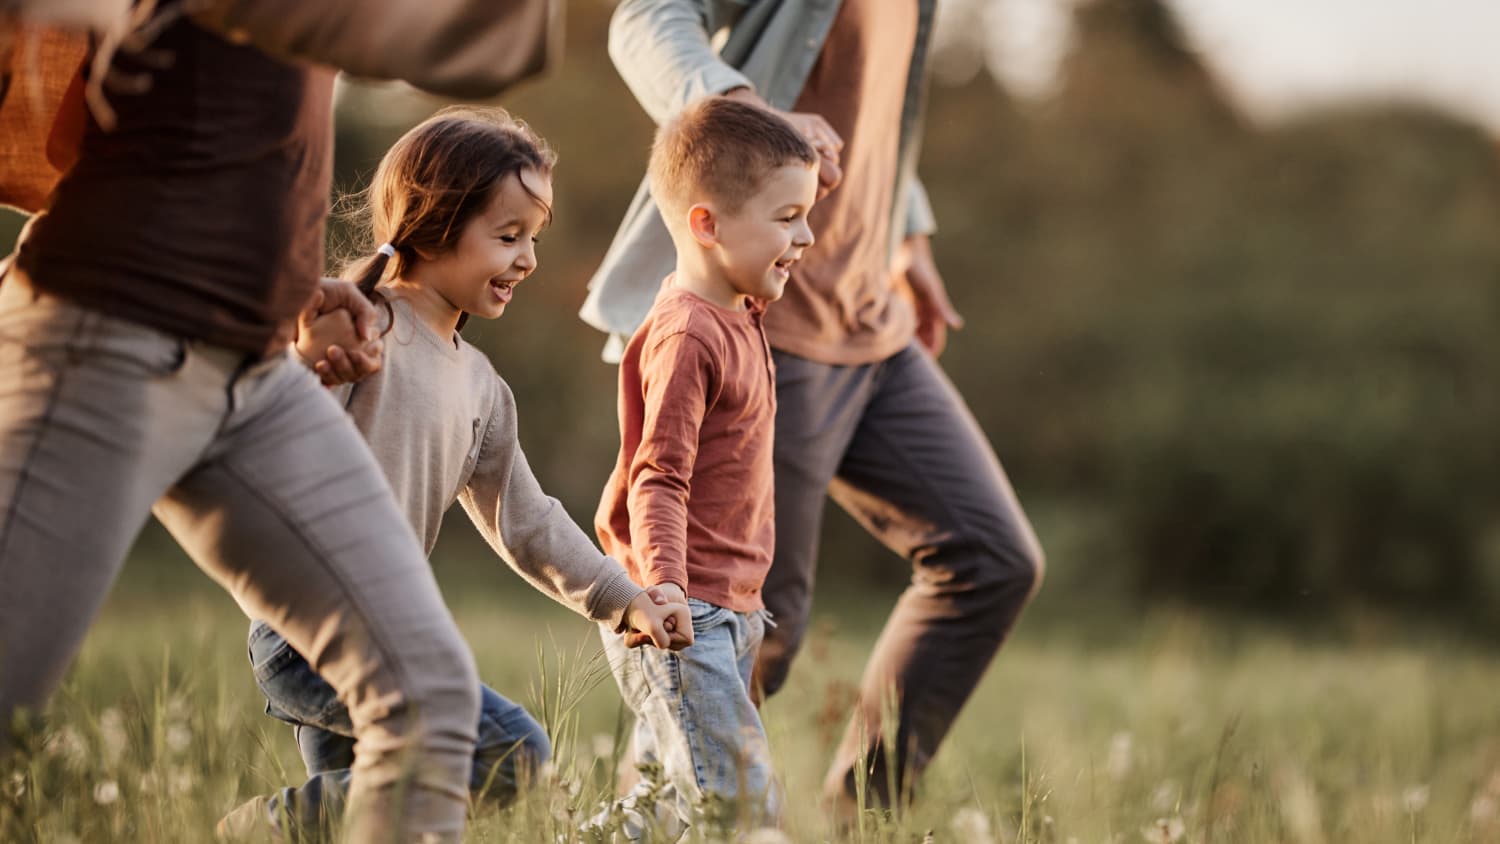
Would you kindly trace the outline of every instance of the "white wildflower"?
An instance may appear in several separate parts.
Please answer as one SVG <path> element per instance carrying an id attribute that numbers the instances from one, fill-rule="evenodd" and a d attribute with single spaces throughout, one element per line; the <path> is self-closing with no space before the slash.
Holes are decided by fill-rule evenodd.
<path id="1" fill-rule="evenodd" d="M 1426 809 L 1430 801 L 1430 787 L 1426 785 L 1413 785 L 1403 791 L 1401 802 L 1405 811 L 1411 814 L 1421 813 Z"/>
<path id="2" fill-rule="evenodd" d="M 763 827 L 746 834 L 741 840 L 741 844 L 793 844 L 792 840 L 781 830 L 769 827 Z"/>
<path id="3" fill-rule="evenodd" d="M 1151 844 L 1173 844 L 1183 838 L 1186 831 L 1185 824 L 1181 818 L 1175 816 L 1170 818 L 1159 818 L 1150 825 L 1141 829 L 1141 836 Z"/>
<path id="4" fill-rule="evenodd" d="M 72 726 L 65 726 L 51 734 L 44 743 L 44 752 L 51 757 L 60 757 L 68 762 L 76 764 L 84 763 L 90 757 L 87 745 L 80 734 Z"/>
<path id="5" fill-rule="evenodd" d="M 182 723 L 173 723 L 167 727 L 165 734 L 165 745 L 174 753 L 179 754 L 187 750 L 193 739 L 192 730 L 186 725 Z"/>
<path id="6" fill-rule="evenodd" d="M 612 735 L 605 733 L 595 733 L 591 739 L 591 746 L 594 757 L 600 759 L 607 760 L 613 758 L 615 747 L 615 741 Z"/>
<path id="7" fill-rule="evenodd" d="M 93 794 L 93 798 L 96 803 L 102 806 L 113 804 L 119 799 L 120 791 L 117 783 L 111 780 L 97 783 L 94 789 Z"/>
<path id="8" fill-rule="evenodd" d="M 959 844 L 996 844 L 988 816 L 980 810 L 972 807 L 963 807 L 955 813 L 949 825 Z"/>
<path id="9" fill-rule="evenodd" d="M 1470 821 L 1477 826 L 1487 827 L 1493 824 L 1500 813 L 1500 805 L 1495 798 L 1485 794 L 1481 794 L 1472 801 L 1469 811 Z"/>
<path id="10" fill-rule="evenodd" d="M 1106 764 L 1106 770 L 1110 777 L 1117 781 L 1122 780 L 1129 774 L 1133 761 L 1133 738 L 1131 732 L 1122 731 L 1114 734 L 1111 739 Z"/>
<path id="11" fill-rule="evenodd" d="M 197 786 L 197 778 L 193 772 L 185 768 L 177 768 L 172 771 L 169 778 L 169 787 L 172 794 L 180 796 L 190 793 Z"/>
<path id="12" fill-rule="evenodd" d="M 101 746 L 106 763 L 112 766 L 118 763 L 128 745 L 128 736 L 125 726 L 125 719 L 118 709 L 112 707 L 106 709 L 101 713 L 99 721 L 99 731 Z"/>

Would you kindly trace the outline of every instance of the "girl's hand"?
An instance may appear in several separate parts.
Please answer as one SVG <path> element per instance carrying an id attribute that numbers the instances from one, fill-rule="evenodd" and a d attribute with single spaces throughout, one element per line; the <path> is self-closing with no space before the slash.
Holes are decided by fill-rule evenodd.
<path id="1" fill-rule="evenodd" d="M 674 584 L 663 584 L 648 588 L 635 598 L 626 609 L 626 622 L 629 628 L 625 634 L 625 645 L 632 648 L 650 644 L 661 649 L 680 650 L 694 643 L 691 616 L 683 590 Z"/>

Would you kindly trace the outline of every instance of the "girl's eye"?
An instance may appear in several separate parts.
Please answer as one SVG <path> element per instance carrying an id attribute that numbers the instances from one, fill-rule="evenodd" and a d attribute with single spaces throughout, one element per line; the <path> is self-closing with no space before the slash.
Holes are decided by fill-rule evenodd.
<path id="1" fill-rule="evenodd" d="M 512 244 L 517 241 L 517 237 L 514 235 L 502 235 L 500 238 L 502 241 L 508 244 Z"/>

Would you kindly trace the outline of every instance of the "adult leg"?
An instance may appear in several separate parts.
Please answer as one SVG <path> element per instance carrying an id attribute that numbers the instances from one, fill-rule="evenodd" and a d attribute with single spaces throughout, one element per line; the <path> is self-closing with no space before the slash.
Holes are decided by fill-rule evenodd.
<path id="1" fill-rule="evenodd" d="M 776 351 L 777 408 L 774 459 L 776 533 L 773 563 L 763 588 L 763 599 L 776 624 L 766 632 L 757 662 L 752 690 L 758 695 L 772 695 L 782 687 L 805 636 L 811 605 L 823 512 L 828 488 L 874 389 L 870 366 L 832 366 Z"/>
<path id="2" fill-rule="evenodd" d="M 206 458 L 157 502 L 156 515 L 202 568 L 228 589 L 251 617 L 267 620 L 340 695 L 357 735 L 348 835 L 353 841 L 458 840 L 463 828 L 479 707 L 477 674 L 471 656 L 443 602 L 425 558 L 372 456 L 346 415 L 305 370 L 282 358 L 241 374 L 233 380 L 231 416 Z"/>
<path id="3" fill-rule="evenodd" d="M 850 795 L 857 781 L 856 766 L 863 765 L 875 798 L 886 803 L 905 794 L 913 778 L 925 768 L 1038 584 L 1043 570 L 1041 549 L 994 452 L 957 391 L 927 353 L 913 345 L 877 367 L 874 394 L 847 449 L 830 492 L 866 529 L 913 564 L 913 580 L 897 603 L 867 667 L 855 716 L 837 753 L 826 785 L 831 798 Z M 896 720 L 895 747 L 883 746 L 883 715 L 892 703 Z"/>
<path id="4" fill-rule="evenodd" d="M 41 707 L 58 686 L 155 500 L 210 442 L 220 417 L 205 396 L 204 368 L 186 357 L 182 340 L 36 293 L 22 273 L 13 270 L 0 287 L 0 753 L 4 752 L 12 712 Z"/>

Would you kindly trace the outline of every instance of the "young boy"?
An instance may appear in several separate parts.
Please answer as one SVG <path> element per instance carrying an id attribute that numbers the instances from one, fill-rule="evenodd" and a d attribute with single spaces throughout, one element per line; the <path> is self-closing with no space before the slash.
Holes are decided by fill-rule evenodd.
<path id="1" fill-rule="evenodd" d="M 638 585 L 659 587 L 672 601 L 686 597 L 692 616 L 692 646 L 680 652 L 644 653 L 610 632 L 604 635 L 605 651 L 624 697 L 637 716 L 637 758 L 661 763 L 665 785 L 644 781 L 618 805 L 625 837 L 635 840 L 646 833 L 644 798 L 654 793 L 660 831 L 674 835 L 705 809 L 732 807 L 742 823 L 774 822 L 777 809 L 765 732 L 749 693 L 750 673 L 766 620 L 761 593 L 773 549 L 772 437 L 775 412 L 774 368 L 761 321 L 765 305 L 781 296 L 792 266 L 814 241 L 807 219 L 818 185 L 816 152 L 789 123 L 765 109 L 714 96 L 689 107 L 659 130 L 649 164 L 651 187 L 676 247 L 677 263 L 621 360 L 619 402 L 622 448 L 595 519 L 604 551 L 620 560 Z"/>

